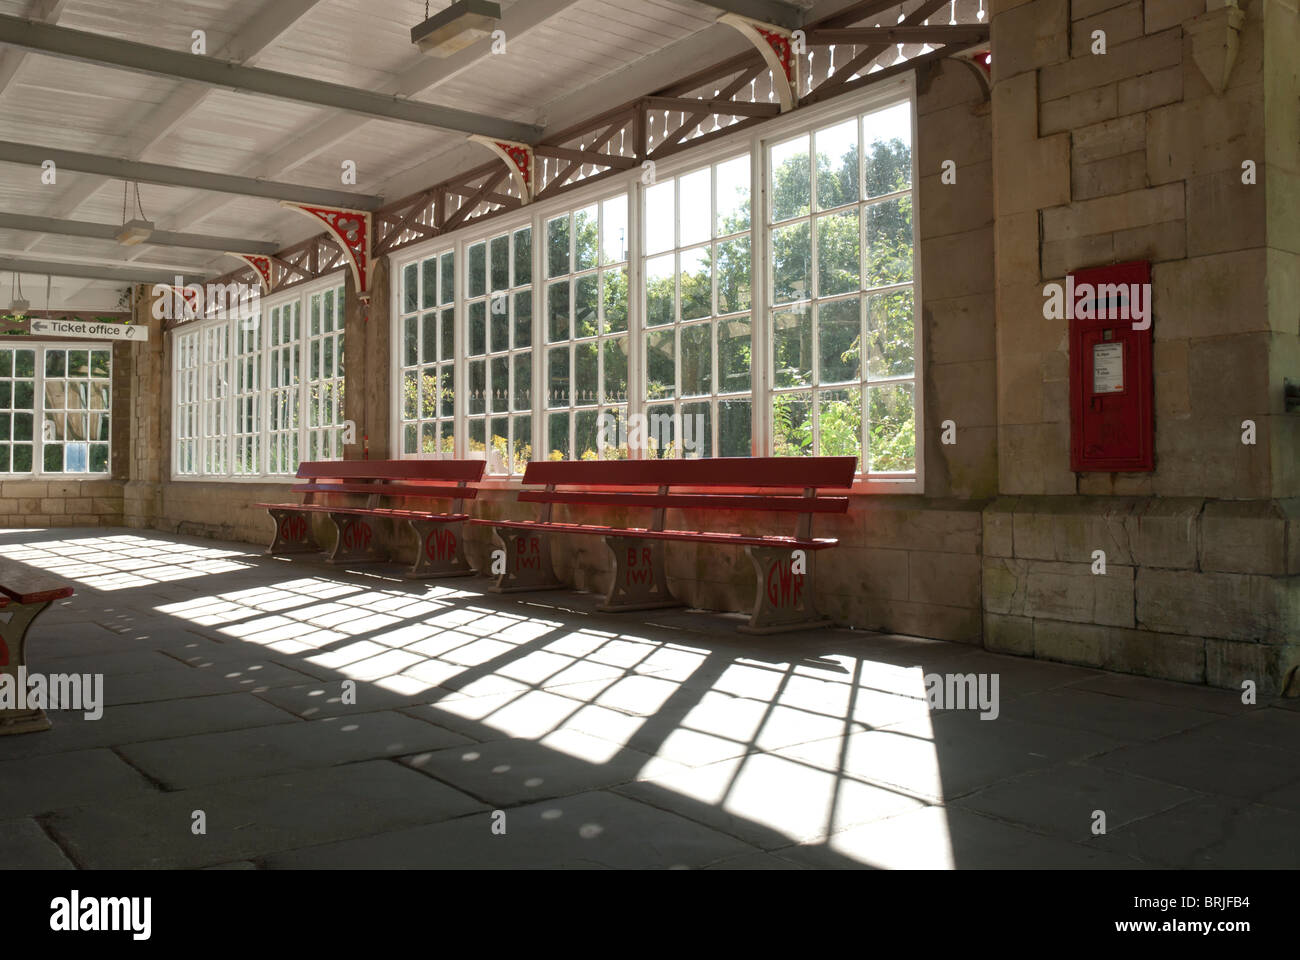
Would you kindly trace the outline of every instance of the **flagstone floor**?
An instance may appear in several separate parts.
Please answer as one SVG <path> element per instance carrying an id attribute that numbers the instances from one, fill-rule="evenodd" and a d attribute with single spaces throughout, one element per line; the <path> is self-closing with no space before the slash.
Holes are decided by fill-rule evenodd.
<path id="1" fill-rule="evenodd" d="M 311 560 L 265 558 L 252 546 L 124 529 L 0 531 L 0 555 L 63 575 L 78 591 L 38 620 L 28 648 L 31 671 L 104 674 L 103 718 L 57 711 L 49 732 L 0 737 L 0 867 L 453 868 L 644 868 L 1295 867 L 1300 864 L 1300 701 L 1243 705 L 1235 693 L 990 654 L 968 646 L 846 630 L 757 638 L 735 633 L 736 617 L 674 611 L 618 616 L 594 613 L 595 597 L 564 591 L 502 597 L 486 593 L 487 578 L 410 582 L 394 564 L 344 570 Z M 998 675 L 998 716 L 926 706 L 927 674 Z"/>

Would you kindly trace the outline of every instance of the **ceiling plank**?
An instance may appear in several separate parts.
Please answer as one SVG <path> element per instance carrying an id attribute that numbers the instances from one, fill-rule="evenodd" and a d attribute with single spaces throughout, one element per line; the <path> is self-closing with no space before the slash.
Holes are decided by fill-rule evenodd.
<path id="1" fill-rule="evenodd" d="M 790 30 L 800 27 L 804 21 L 804 12 L 801 8 L 776 0 L 700 0 L 704 5 Z"/>
<path id="2" fill-rule="evenodd" d="M 42 276 L 78 278 L 116 281 L 130 283 L 135 282 L 174 283 L 177 275 L 169 272 L 142 268 L 128 267 L 122 268 L 53 261 L 37 261 L 0 257 L 0 272 Z M 211 274 L 192 271 L 182 277 L 185 282 L 200 282 Z"/>
<path id="3" fill-rule="evenodd" d="M 382 197 L 273 181 L 269 181 L 180 167 L 136 161 L 0 140 L 0 162 L 39 166 L 51 159 L 59 169 L 94 174 L 120 180 L 205 190 L 278 200 L 287 200 L 320 205 L 352 208 L 373 211 L 382 205 Z"/>
<path id="4" fill-rule="evenodd" d="M 498 139 L 532 142 L 540 138 L 541 129 L 535 125 L 489 117 L 462 110 L 400 98 L 285 73 L 225 62 L 216 58 L 178 51 L 0 14 L 0 42 L 46 55 L 158 76 L 188 80 L 244 93 L 343 110 L 374 119 L 385 119 L 468 134 L 478 134 Z"/>
<path id="5" fill-rule="evenodd" d="M 115 240 L 121 229 L 120 225 L 16 214 L 0 212 L 0 229 L 27 231 L 104 240 Z M 180 247 L 197 249 L 262 254 L 275 254 L 281 249 L 277 243 L 250 239 L 164 231 L 154 231 L 143 245 Z"/>

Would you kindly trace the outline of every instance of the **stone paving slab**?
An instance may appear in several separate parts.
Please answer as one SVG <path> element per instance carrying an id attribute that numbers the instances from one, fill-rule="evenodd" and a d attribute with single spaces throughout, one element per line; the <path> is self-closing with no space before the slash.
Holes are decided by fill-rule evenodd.
<path id="1" fill-rule="evenodd" d="M 815 841 L 866 822 L 894 816 L 922 806 L 922 802 L 898 791 L 849 779 L 781 756 L 759 753 L 616 788 L 618 792 L 685 816 L 767 850 L 786 846 L 791 842 Z"/>
<path id="2" fill-rule="evenodd" d="M 402 763 L 496 806 L 516 806 L 542 799 L 565 796 L 667 773 L 679 765 L 579 733 L 562 730 L 539 741 L 507 739 L 402 757 Z"/>
<path id="3" fill-rule="evenodd" d="M 0 762 L 0 820 L 44 813 L 75 806 L 108 796 L 131 798 L 156 793 L 156 787 L 108 748 L 70 752 Z"/>
<path id="4" fill-rule="evenodd" d="M 193 868 L 258 857 L 276 852 L 461 817 L 484 806 L 447 786 L 385 759 L 153 795 L 140 800 L 111 800 L 62 811 L 49 818 L 49 827 L 80 864 L 92 868 Z M 207 835 L 191 834 L 192 812 L 203 809 L 207 818 Z"/>
<path id="5" fill-rule="evenodd" d="M 58 846 L 48 837 L 35 820 L 26 818 L 0 822 L 0 870 L 70 870 L 74 867 Z"/>
<path id="6" fill-rule="evenodd" d="M 124 705 L 106 708 L 100 720 L 84 720 L 82 713 L 65 711 L 50 712 L 54 728 L 41 733 L 0 737 L 0 760 L 49 754 L 106 746 L 112 746 L 193 734 L 262 726 L 270 724 L 299 722 L 295 717 L 250 694 L 234 693 L 200 698 Z"/>
<path id="7" fill-rule="evenodd" d="M 1119 740 L 1132 741 L 1148 741 L 1221 720 L 1222 714 L 1197 709 L 1104 694 L 1088 689 L 1071 686 L 1038 693 L 1005 702 L 1000 712 L 1002 717 L 1014 720 L 1086 730 Z"/>
<path id="8" fill-rule="evenodd" d="M 598 869 L 666 869 L 707 865 L 755 851 L 739 840 L 640 802 L 602 790 L 507 810 L 505 835 L 492 834 L 492 818 L 488 813 L 440 824 L 267 856 L 264 864 L 270 868 L 532 869 L 543 868 Z"/>
<path id="9" fill-rule="evenodd" d="M 1228 719 L 1224 719 L 1206 726 L 1203 732 L 1211 736 L 1231 742 L 1238 742 L 1300 753 L 1300 713 L 1278 709 L 1271 705 Z"/>
<path id="10" fill-rule="evenodd" d="M 1106 831 L 1110 833 L 1198 797 L 1189 790 L 1126 773 L 1082 765 L 1067 764 L 999 783 L 954 801 L 948 808 L 963 808 L 1076 842 L 1093 840 L 1094 811 L 1104 811 Z"/>
<path id="11" fill-rule="evenodd" d="M 1105 838 L 1108 847 L 1155 866 L 1166 867 L 1238 868 L 1295 868 L 1300 850 L 1300 818 L 1296 811 L 1240 801 L 1209 797 L 1196 799 L 1114 831 Z"/>
<path id="12" fill-rule="evenodd" d="M 1121 674 L 1103 673 L 1078 683 L 1079 688 L 1127 698 L 1230 715 L 1249 712 L 1258 708 L 1242 704 L 1239 692 L 1202 686 Z"/>
<path id="13" fill-rule="evenodd" d="M 1088 846 L 1040 835 L 960 809 L 929 806 L 885 820 L 880 820 L 834 835 L 826 843 L 795 846 L 776 851 L 779 857 L 814 868 L 953 869 L 1117 869 L 1142 867 L 1137 860 L 1098 845 Z"/>
<path id="14" fill-rule="evenodd" d="M 214 668 L 195 668 L 182 665 L 180 671 L 158 671 L 133 675 L 106 677 L 104 684 L 104 699 L 109 706 L 228 694 L 234 692 L 261 694 L 279 687 L 301 684 L 307 677 L 300 672 L 274 663 L 250 661 L 246 659 Z"/>
<path id="15" fill-rule="evenodd" d="M 1300 783 L 1300 767 L 1295 752 L 1249 743 L 1217 738 L 1210 727 L 1202 727 L 1152 742 L 1123 747 L 1095 761 L 1096 765 L 1128 772 L 1206 793 L 1244 800 L 1261 800 L 1269 792 Z"/>
<path id="16" fill-rule="evenodd" d="M 135 766 L 172 791 L 237 780 L 256 779 L 292 770 L 329 766 L 458 746 L 472 741 L 437 726 L 392 712 L 380 712 L 169 739 L 123 746 L 120 752 Z"/>

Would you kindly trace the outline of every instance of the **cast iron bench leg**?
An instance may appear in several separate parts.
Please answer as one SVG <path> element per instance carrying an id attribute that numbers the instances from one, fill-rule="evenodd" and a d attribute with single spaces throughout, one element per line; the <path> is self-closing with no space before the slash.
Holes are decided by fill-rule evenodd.
<path id="1" fill-rule="evenodd" d="M 327 559 L 328 563 L 375 562 L 387 559 L 387 554 L 382 548 L 380 538 L 371 517 L 331 512 L 329 516 L 335 526 L 337 535 L 334 547 Z"/>
<path id="2" fill-rule="evenodd" d="M 474 573 L 463 551 L 463 521 L 449 522 L 439 522 L 417 519 L 408 519 L 409 524 L 416 535 L 417 549 L 415 562 L 405 576 L 409 578 L 434 578 L 469 575 Z"/>
<path id="3" fill-rule="evenodd" d="M 668 588 L 664 564 L 664 545 L 662 540 L 632 537 L 607 536 L 602 539 L 614 557 L 615 565 L 614 577 L 604 603 L 597 608 L 605 612 L 631 611 L 684 606 L 682 602 L 673 598 Z"/>
<path id="4" fill-rule="evenodd" d="M 35 618 L 49 606 L 52 600 L 41 603 L 25 604 L 10 603 L 4 607 L 0 607 L 0 612 L 12 613 L 7 623 L 0 621 L 0 674 L 12 676 L 16 692 L 19 679 L 19 669 L 26 666 L 26 637 L 28 629 Z M 0 735 L 18 734 L 48 730 L 52 724 L 41 708 L 25 709 L 0 709 Z"/>
<path id="5" fill-rule="evenodd" d="M 562 588 L 564 584 L 557 580 L 551 563 L 548 538 L 540 531 L 524 530 L 502 527 L 492 527 L 494 535 L 505 551 L 504 571 L 499 575 L 497 582 L 490 590 L 496 593 L 516 592 Z M 495 567 L 495 561 L 489 568 Z"/>
<path id="6" fill-rule="evenodd" d="M 768 547 L 748 546 L 746 550 L 754 565 L 757 582 L 757 594 L 750 622 L 737 628 L 742 632 L 756 634 L 768 634 L 828 626 L 832 621 L 819 616 L 816 606 L 812 551 L 804 551 L 806 572 L 800 573 L 794 572 L 794 549 L 787 547 Z"/>
<path id="7" fill-rule="evenodd" d="M 270 509 L 268 511 L 275 522 L 276 527 L 275 538 L 265 554 L 272 555 L 291 553 L 320 552 L 321 549 L 314 536 L 310 517 L 307 513 L 299 511 Z"/>

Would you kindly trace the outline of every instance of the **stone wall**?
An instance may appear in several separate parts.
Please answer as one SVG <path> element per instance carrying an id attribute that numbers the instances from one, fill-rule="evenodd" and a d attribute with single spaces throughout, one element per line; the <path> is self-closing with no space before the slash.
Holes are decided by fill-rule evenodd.
<path id="1" fill-rule="evenodd" d="M 1226 37 L 1231 11 L 1193 0 L 1003 0 L 993 4 L 993 99 L 1000 495 L 984 512 L 985 642 L 991 649 L 1222 686 L 1253 678 L 1267 689 L 1283 689 L 1300 660 L 1300 567 L 1296 567 L 1300 417 L 1284 412 L 1283 380 L 1300 375 L 1300 255 L 1295 216 L 1300 153 L 1297 10 L 1277 0 L 1247 0 L 1236 61 L 1220 93 L 1207 78 L 1222 80 L 1204 53 Z M 1149 473 L 1075 473 L 1070 470 L 1067 321 L 1043 319 L 1043 286 L 1078 268 L 1136 259 L 1152 261 L 1156 469 Z M 1255 423 L 1256 444 L 1242 443 L 1246 420 Z M 1105 575 L 1094 572 L 1094 550 L 1105 553 Z M 1256 183 L 1243 182 L 1246 160 L 1255 165 Z M 1097 30 L 1105 33 L 1106 54 L 1094 52 Z"/>

